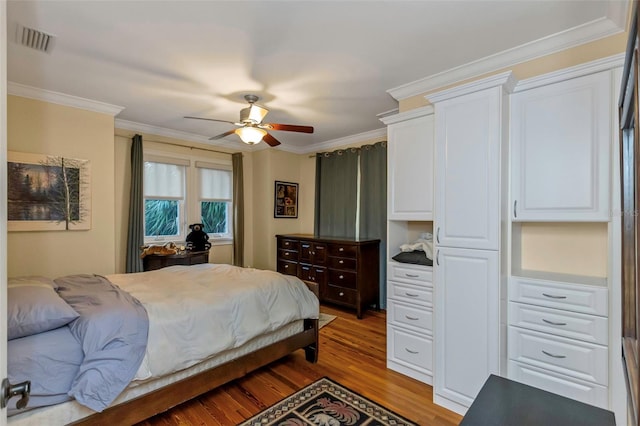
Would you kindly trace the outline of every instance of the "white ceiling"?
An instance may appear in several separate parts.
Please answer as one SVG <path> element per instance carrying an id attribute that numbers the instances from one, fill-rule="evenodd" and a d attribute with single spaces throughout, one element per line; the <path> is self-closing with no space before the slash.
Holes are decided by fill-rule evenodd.
<path id="1" fill-rule="evenodd" d="M 334 140 L 383 128 L 376 115 L 397 108 L 398 103 L 386 90 L 437 74 L 487 57 L 543 38 L 547 52 L 553 39 L 557 44 L 578 43 L 622 30 L 628 1 L 573 0 L 569 1 L 490 1 L 478 0 L 456 1 L 159 1 L 23 1 L 8 1 L 8 81 L 124 107 L 117 117 L 120 126 L 148 129 L 200 139 L 231 130 L 231 124 L 185 120 L 182 116 L 193 115 L 234 121 L 245 104 L 242 96 L 250 92 L 261 97 L 260 103 L 271 110 L 265 121 L 315 126 L 314 135 L 272 131 L 284 150 L 307 152 L 330 145 Z M 56 35 L 54 50 L 49 55 L 14 43 L 16 23 Z M 240 140 L 233 135 L 214 143 L 241 148 Z"/>

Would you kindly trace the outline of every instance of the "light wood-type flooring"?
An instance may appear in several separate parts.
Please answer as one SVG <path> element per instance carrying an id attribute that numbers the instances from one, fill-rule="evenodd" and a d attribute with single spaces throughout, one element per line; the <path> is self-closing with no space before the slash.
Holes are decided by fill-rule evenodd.
<path id="1" fill-rule="evenodd" d="M 319 362 L 313 365 L 305 361 L 304 352 L 300 350 L 253 373 L 214 390 L 139 424 L 139 426 L 174 425 L 234 425 L 248 418 L 320 378 L 325 376 L 421 425 L 428 426 L 456 426 L 462 417 L 432 403 L 432 387 L 387 369 L 386 364 L 386 329 L 384 312 L 367 311 L 362 320 L 357 320 L 354 313 L 323 305 L 320 311 L 339 316 L 334 321 L 320 330 L 320 345 Z"/>

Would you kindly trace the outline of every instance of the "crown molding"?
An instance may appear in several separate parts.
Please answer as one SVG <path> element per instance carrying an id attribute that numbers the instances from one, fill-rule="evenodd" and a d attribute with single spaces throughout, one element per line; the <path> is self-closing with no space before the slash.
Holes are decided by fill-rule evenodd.
<path id="1" fill-rule="evenodd" d="M 125 107 L 119 106 L 97 101 L 56 92 L 25 85 L 9 81 L 7 84 L 7 94 L 32 99 L 90 111 L 107 114 L 116 117 Z"/>
<path id="2" fill-rule="evenodd" d="M 502 86 L 505 90 L 508 93 L 512 92 L 517 82 L 511 71 L 507 71 L 499 74 L 448 89 L 438 92 L 426 95 L 425 98 L 432 104 L 449 99 L 490 88 Z"/>
<path id="3" fill-rule="evenodd" d="M 562 81 L 619 67 L 624 66 L 625 53 L 615 55 L 586 63 L 552 72 L 520 81 L 515 87 L 514 92 L 519 92 Z"/>
<path id="4" fill-rule="evenodd" d="M 431 104 L 427 106 L 421 107 L 410 110 L 392 115 L 387 115 L 383 117 L 380 117 L 380 121 L 381 121 L 386 125 L 394 124 L 400 122 L 424 116 L 434 114 L 434 108 Z"/>
<path id="5" fill-rule="evenodd" d="M 282 149 L 299 154 L 306 154 L 329 150 L 330 149 L 342 147 L 366 142 L 378 138 L 387 136 L 387 128 L 381 128 L 374 130 L 360 133 L 353 135 L 335 139 L 313 144 L 313 145 L 295 149 Z"/>
<path id="6" fill-rule="evenodd" d="M 195 142 L 215 146 L 223 147 L 229 149 L 230 147 L 228 143 L 210 141 L 208 137 L 200 135 L 151 125 L 119 119 L 115 119 L 115 128 L 160 136 L 186 141 Z M 253 150 L 251 146 L 242 143 L 231 147 L 235 150 L 245 152 Z"/>
<path id="7" fill-rule="evenodd" d="M 390 95 L 398 101 L 421 94 L 503 68 L 551 54 L 622 32 L 626 25 L 626 2 L 622 5 L 615 6 L 616 1 L 611 1 L 609 14 L 613 19 L 606 17 L 521 45 L 478 60 L 387 90 Z"/>

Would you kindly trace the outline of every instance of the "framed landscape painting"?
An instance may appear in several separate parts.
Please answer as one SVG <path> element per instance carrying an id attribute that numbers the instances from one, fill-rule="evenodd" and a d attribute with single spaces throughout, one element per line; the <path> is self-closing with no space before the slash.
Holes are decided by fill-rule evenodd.
<path id="1" fill-rule="evenodd" d="M 7 208 L 8 218 L 8 231 L 84 230 L 90 229 L 91 223 L 90 164 L 88 160 L 9 151 L 7 172 L 8 194 Z"/>
<path id="2" fill-rule="evenodd" d="M 274 213 L 274 218 L 298 218 L 298 184 L 296 183 L 279 181 L 275 181 L 275 190 Z"/>

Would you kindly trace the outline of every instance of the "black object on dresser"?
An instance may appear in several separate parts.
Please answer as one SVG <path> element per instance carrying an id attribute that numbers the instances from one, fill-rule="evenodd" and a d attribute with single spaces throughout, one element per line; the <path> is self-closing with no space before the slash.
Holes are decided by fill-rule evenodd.
<path id="1" fill-rule="evenodd" d="M 460 426 L 557 426 L 615 426 L 615 417 L 613 412 L 558 395 L 495 375 L 490 375 L 461 422 Z"/>
<path id="2" fill-rule="evenodd" d="M 154 254 L 146 255 L 143 259 L 143 271 L 151 271 L 174 265 L 191 265 L 207 263 L 209 258 L 209 250 L 205 251 L 189 251 L 172 255 L 160 255 Z"/>
<path id="3" fill-rule="evenodd" d="M 360 240 L 325 237 L 318 237 L 302 234 L 290 234 L 288 235 L 277 235 L 277 271 L 281 273 L 296 276 L 303 280 L 315 282 L 319 285 L 320 298 L 321 302 L 329 302 L 356 309 L 358 319 L 362 317 L 363 311 L 370 305 L 378 306 L 379 288 L 379 240 Z"/>

